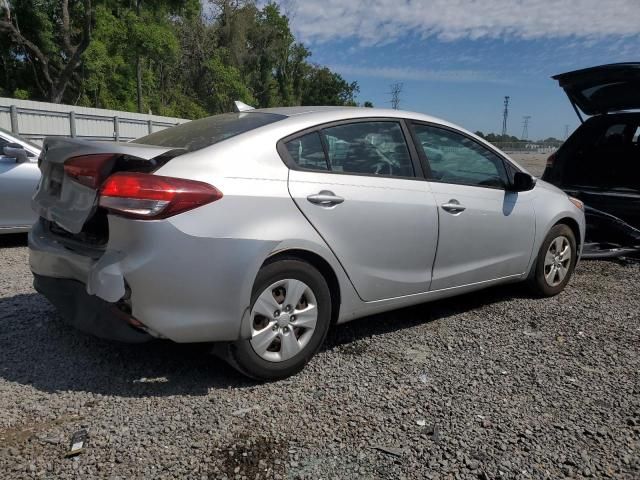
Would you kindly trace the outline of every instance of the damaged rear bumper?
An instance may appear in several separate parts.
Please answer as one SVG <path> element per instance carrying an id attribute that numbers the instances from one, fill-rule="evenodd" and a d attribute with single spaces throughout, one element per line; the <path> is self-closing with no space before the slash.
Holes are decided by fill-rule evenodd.
<path id="1" fill-rule="evenodd" d="M 103 339 L 132 343 L 140 343 L 150 341 L 153 337 L 144 331 L 131 325 L 136 322 L 132 317 L 118 309 L 116 304 L 108 302 L 94 295 L 89 295 L 86 291 L 86 286 L 77 280 L 48 277 L 34 274 L 34 288 L 48 299 L 54 305 L 65 322 L 81 331 Z"/>
<path id="2" fill-rule="evenodd" d="M 274 246 L 274 242 L 250 239 L 197 237 L 186 233 L 167 221 L 139 221 L 109 216 L 109 241 L 102 249 L 76 248 L 51 232 L 43 221 L 37 223 L 29 234 L 29 262 L 37 283 L 36 288 L 60 310 L 68 321 L 82 330 L 107 338 L 109 328 L 96 328 L 95 323 L 113 324 L 106 318 L 112 314 L 129 329 L 131 321 L 152 337 L 168 339 L 179 343 L 233 341 L 241 337 L 241 322 L 248 308 L 253 280 L 260 266 Z M 129 318 L 123 320 L 121 316 L 129 314 Z"/>

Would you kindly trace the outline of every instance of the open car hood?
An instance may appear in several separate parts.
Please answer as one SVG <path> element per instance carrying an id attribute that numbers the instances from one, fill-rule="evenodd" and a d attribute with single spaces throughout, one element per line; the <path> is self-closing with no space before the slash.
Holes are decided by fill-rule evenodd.
<path id="1" fill-rule="evenodd" d="M 624 110 L 640 109 L 640 63 L 619 63 L 598 66 L 556 75 L 553 77 L 565 91 L 573 105 L 578 108 L 586 115 L 595 115 Z"/>

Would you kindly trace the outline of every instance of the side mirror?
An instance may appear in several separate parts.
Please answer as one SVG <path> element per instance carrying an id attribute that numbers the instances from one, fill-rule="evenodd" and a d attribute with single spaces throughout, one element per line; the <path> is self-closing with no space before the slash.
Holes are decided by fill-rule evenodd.
<path id="1" fill-rule="evenodd" d="M 519 172 L 515 172 L 510 190 L 515 192 L 528 191 L 533 189 L 535 185 L 535 179 L 530 175 L 526 173 L 517 171 Z"/>
<path id="2" fill-rule="evenodd" d="M 23 146 L 17 143 L 8 143 L 3 149 L 4 155 L 10 158 L 15 158 L 17 163 L 28 162 L 28 156 L 26 151 Z"/>

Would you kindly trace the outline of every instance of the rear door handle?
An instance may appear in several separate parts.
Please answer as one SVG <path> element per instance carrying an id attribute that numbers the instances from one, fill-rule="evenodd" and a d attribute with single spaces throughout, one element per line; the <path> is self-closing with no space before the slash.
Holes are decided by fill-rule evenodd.
<path id="1" fill-rule="evenodd" d="M 466 209 L 466 207 L 465 207 L 459 203 L 460 202 L 454 199 L 452 199 L 448 201 L 448 202 L 441 205 L 441 208 L 446 211 L 450 213 L 455 214 L 460 213 Z"/>
<path id="2" fill-rule="evenodd" d="M 344 198 L 336 195 L 332 192 L 327 190 L 323 190 L 316 194 L 307 196 L 307 200 L 311 203 L 322 206 L 333 206 L 344 202 Z"/>

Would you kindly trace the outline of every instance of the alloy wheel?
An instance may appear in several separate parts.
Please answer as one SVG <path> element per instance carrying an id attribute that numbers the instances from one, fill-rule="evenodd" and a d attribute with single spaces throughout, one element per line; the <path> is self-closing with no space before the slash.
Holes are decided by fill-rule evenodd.
<path id="1" fill-rule="evenodd" d="M 570 243 L 568 238 L 564 236 L 559 236 L 554 239 L 549 246 L 545 256 L 544 265 L 544 275 L 546 283 L 550 286 L 554 287 L 562 283 L 569 272 L 572 256 Z"/>

